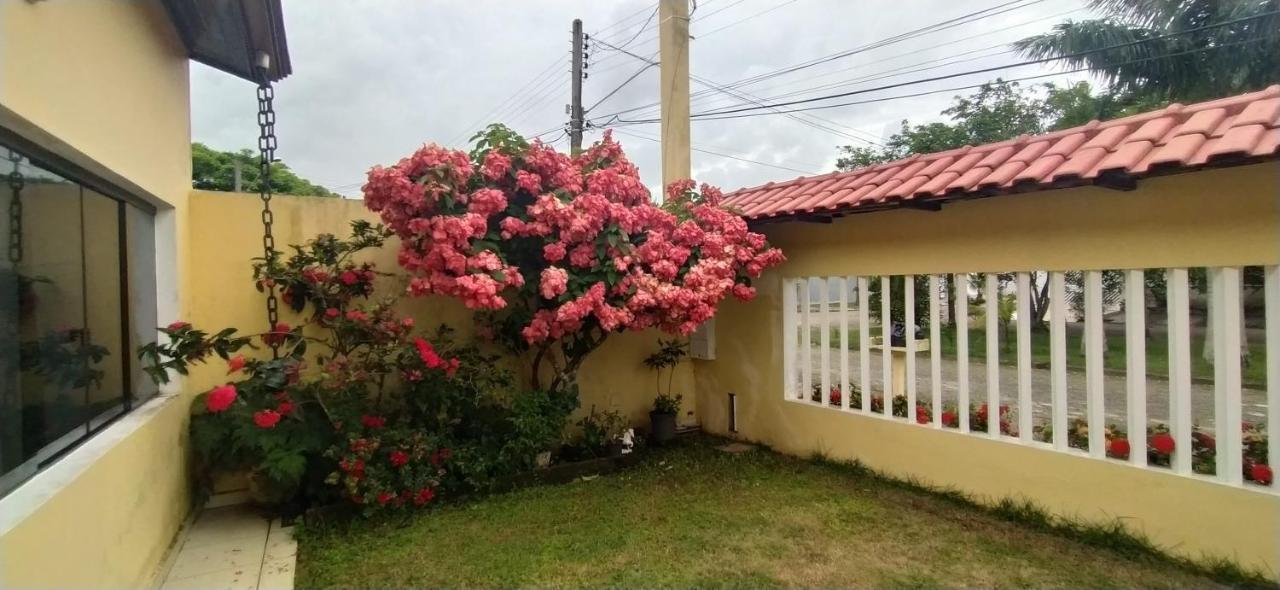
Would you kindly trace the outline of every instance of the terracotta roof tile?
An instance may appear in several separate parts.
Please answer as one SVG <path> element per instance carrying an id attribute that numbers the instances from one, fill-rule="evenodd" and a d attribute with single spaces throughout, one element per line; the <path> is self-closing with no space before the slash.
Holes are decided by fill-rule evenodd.
<path id="1" fill-rule="evenodd" d="M 735 191 L 725 196 L 725 204 L 736 208 L 748 219 L 761 219 L 809 212 L 854 210 L 901 199 L 951 199 L 975 193 L 1053 189 L 1064 181 L 1089 181 L 1103 174 L 1120 173 L 1136 176 L 1212 165 L 1222 158 L 1280 158 L 1280 85 L 1263 90 L 1191 105 L 1172 104 L 1162 109 L 1106 122 L 1092 121 L 1085 125 L 1034 137 L 1021 137 L 996 143 L 922 155 L 857 170 L 796 179 Z"/>

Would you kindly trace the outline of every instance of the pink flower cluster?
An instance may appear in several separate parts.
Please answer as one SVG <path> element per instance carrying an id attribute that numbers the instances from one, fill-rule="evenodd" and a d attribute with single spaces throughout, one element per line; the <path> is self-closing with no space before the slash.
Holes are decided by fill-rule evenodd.
<path id="1" fill-rule="evenodd" d="M 594 325 L 606 332 L 656 327 L 668 332 L 687 334 L 714 315 L 717 305 L 729 294 L 747 301 L 756 295 L 749 282 L 785 259 L 780 251 L 769 247 L 762 235 L 750 231 L 742 217 L 720 207 L 720 190 L 688 181 L 673 183 L 663 206 L 653 203 L 636 170 L 607 131 L 603 140 L 573 159 L 539 142 L 493 142 L 472 162 L 462 153 L 429 144 L 390 168 L 374 167 L 364 188 L 365 202 L 403 239 L 398 262 L 413 275 L 409 289 L 412 294 L 441 294 L 460 298 L 470 309 L 499 310 L 515 300 L 533 312 L 521 335 L 532 344 L 556 339 Z"/>

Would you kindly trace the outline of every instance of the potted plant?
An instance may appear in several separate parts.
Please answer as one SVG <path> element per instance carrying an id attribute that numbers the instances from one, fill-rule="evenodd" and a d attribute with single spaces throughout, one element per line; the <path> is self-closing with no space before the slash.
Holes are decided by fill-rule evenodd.
<path id="1" fill-rule="evenodd" d="M 655 443 L 663 443 L 675 438 L 676 418 L 680 410 L 682 395 L 671 393 L 675 369 L 688 353 L 688 344 L 677 339 L 671 340 L 659 340 L 659 350 L 645 358 L 644 364 L 650 369 L 655 371 L 657 391 L 653 409 L 650 413 L 651 423 L 651 434 Z M 667 386 L 664 393 L 662 386 L 662 377 L 665 370 L 667 377 Z"/>

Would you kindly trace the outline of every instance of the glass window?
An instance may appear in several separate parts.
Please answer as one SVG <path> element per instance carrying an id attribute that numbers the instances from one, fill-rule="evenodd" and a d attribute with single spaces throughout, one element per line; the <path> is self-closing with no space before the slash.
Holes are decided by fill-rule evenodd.
<path id="1" fill-rule="evenodd" d="M 156 337 L 153 215 L 120 198 L 112 197 L 6 146 L 0 145 L 1 160 L 0 211 L 5 213 L 6 253 L 0 257 L 0 474 L 0 495 L 7 492 L 155 392 L 155 387 L 143 377 L 132 351 Z"/>

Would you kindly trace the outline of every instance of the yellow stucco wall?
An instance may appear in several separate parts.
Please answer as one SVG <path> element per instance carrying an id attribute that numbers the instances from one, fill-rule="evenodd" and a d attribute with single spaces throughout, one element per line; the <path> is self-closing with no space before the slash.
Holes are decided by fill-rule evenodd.
<path id="1" fill-rule="evenodd" d="M 1277 201 L 1277 165 L 1266 164 L 1145 180 L 1138 191 L 1124 193 L 1092 187 L 952 203 L 939 212 L 895 211 L 845 217 L 829 225 L 794 223 L 765 226 L 764 231 L 789 259 L 759 281 L 760 297 L 751 303 L 727 302 L 718 314 L 717 328 L 718 360 L 695 364 L 699 415 L 705 430 L 727 434 L 727 392 L 737 393 L 739 437 L 764 442 L 783 452 L 804 455 L 819 451 L 841 459 L 858 459 L 873 468 L 990 498 L 1024 496 L 1058 514 L 1093 519 L 1120 519 L 1176 553 L 1197 557 L 1204 553 L 1232 557 L 1248 565 L 1280 572 L 1280 496 L 968 435 L 849 414 L 783 399 L 781 279 L 807 276 L 1066 269 L 1094 269 L 1280 263 L 1280 205 Z"/>
<path id="2" fill-rule="evenodd" d="M 92 2 L 29 2 L 10 0 L 0 2 L 0 123 L 158 206 L 157 223 L 163 234 L 158 236 L 162 313 L 183 313 L 181 298 L 185 248 L 186 202 L 190 188 L 189 62 L 185 51 L 159 0 L 96 0 Z M 173 397 L 153 401 L 64 458 L 4 499 L 6 509 L 22 504 L 23 519 L 0 531 L 0 588 L 133 588 L 149 586 L 191 506 L 185 455 L 187 402 Z M 90 258 L 111 254 L 94 250 Z"/>
<path id="3" fill-rule="evenodd" d="M 264 296 L 253 288 L 250 258 L 261 255 L 260 201 L 256 195 L 193 191 L 191 199 L 192 225 L 192 307 L 188 320 L 200 328 L 236 327 L 243 332 L 261 332 L 266 325 Z M 631 417 L 636 424 L 646 423 L 655 392 L 654 375 L 642 366 L 642 359 L 655 350 L 660 333 L 614 334 L 584 364 L 579 376 L 582 409 L 617 410 Z M 362 201 L 311 197 L 276 196 L 272 203 L 275 221 L 273 233 L 278 247 L 302 243 L 322 232 L 347 236 L 351 219 L 377 220 L 377 216 L 366 209 Z M 402 311 L 416 318 L 416 325 L 429 331 L 442 322 L 456 329 L 459 343 L 473 340 L 474 328 L 470 313 L 458 301 L 445 297 L 404 298 Z M 193 372 L 189 385 L 193 391 L 202 391 L 226 378 L 224 367 L 205 367 Z M 395 260 L 399 242 L 393 239 L 368 258 L 385 272 L 402 273 Z M 691 408 L 693 385 L 691 366 L 688 362 L 678 370 L 673 390 L 685 393 Z M 299 320 L 286 312 L 281 319 L 294 326 Z M 522 366 L 512 364 L 519 376 L 524 377 Z"/>

